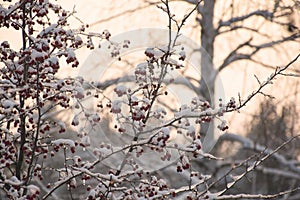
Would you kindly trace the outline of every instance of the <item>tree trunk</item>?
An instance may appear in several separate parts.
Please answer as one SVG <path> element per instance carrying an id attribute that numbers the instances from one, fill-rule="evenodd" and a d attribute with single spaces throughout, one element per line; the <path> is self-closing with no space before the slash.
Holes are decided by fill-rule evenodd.
<path id="1" fill-rule="evenodd" d="M 215 80 L 213 75 L 216 73 L 213 63 L 214 53 L 214 42 L 216 34 L 216 30 L 215 30 L 213 22 L 214 14 L 215 0 L 204 0 L 204 4 L 201 11 L 202 19 L 200 20 L 201 30 L 201 66 L 200 95 L 208 101 L 213 107 L 215 104 L 215 89 L 214 91 Z M 216 139 L 215 134 L 214 122 L 212 122 L 203 124 L 201 127 L 201 134 L 203 141 L 203 146 L 205 151 L 210 151 L 214 144 Z"/>

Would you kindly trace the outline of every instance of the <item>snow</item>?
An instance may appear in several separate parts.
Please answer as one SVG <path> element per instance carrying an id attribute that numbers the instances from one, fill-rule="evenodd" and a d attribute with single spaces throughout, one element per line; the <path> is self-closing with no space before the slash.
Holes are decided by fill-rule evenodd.
<path id="1" fill-rule="evenodd" d="M 2 99 L 1 102 L 3 108 L 8 109 L 12 109 L 14 106 L 19 105 L 17 103 L 11 100 L 7 99 Z"/>
<path id="2" fill-rule="evenodd" d="M 85 95 L 84 93 L 84 89 L 80 86 L 76 86 L 74 89 L 74 96 L 78 99 L 83 99 Z"/>
<path id="3" fill-rule="evenodd" d="M 94 148 L 94 151 L 93 149 L 94 154 L 100 157 L 104 157 L 112 153 L 112 150 L 111 149 L 103 148 Z"/>
<path id="4" fill-rule="evenodd" d="M 71 49 L 69 49 L 71 48 L 67 49 L 68 58 L 69 57 L 75 58 L 76 57 L 75 52 Z"/>
<path id="5" fill-rule="evenodd" d="M 138 64 L 135 70 L 135 74 L 138 75 L 146 75 L 146 72 L 148 64 L 147 62 L 143 62 L 139 64 Z"/>
<path id="6" fill-rule="evenodd" d="M 179 65 L 177 61 L 171 58 L 169 58 L 165 61 L 171 65 Z"/>
<path id="7" fill-rule="evenodd" d="M 168 137 L 170 134 L 170 129 L 167 127 L 165 127 L 161 129 L 161 133 L 162 132 L 164 137 Z"/>
<path id="8" fill-rule="evenodd" d="M 191 113 L 191 109 L 188 107 L 184 105 L 180 108 L 180 111 L 175 113 L 175 117 L 178 118 L 184 116 L 192 114 Z"/>
<path id="9" fill-rule="evenodd" d="M 93 113 L 91 116 L 92 123 L 93 121 L 95 123 L 100 121 L 100 115 L 99 117 L 98 113 Z"/>
<path id="10" fill-rule="evenodd" d="M 114 90 L 114 91 L 118 96 L 119 97 L 120 97 L 126 94 L 127 92 L 127 87 L 123 85 L 119 85 L 121 86 L 117 86 Z"/>
<path id="11" fill-rule="evenodd" d="M 17 186 L 24 184 L 23 183 L 23 182 L 19 180 L 16 176 L 12 176 L 10 179 L 4 180 L 4 182 L 10 185 Z"/>
<path id="12" fill-rule="evenodd" d="M 66 126 L 64 122 L 62 121 L 58 121 L 57 123 L 62 129 L 66 129 Z M 35 118 L 37 119 L 37 115 Z"/>
<path id="13" fill-rule="evenodd" d="M 143 100 L 142 101 L 148 105 L 150 105 L 150 100 L 147 98 L 143 98 Z"/>
<path id="14" fill-rule="evenodd" d="M 67 139 L 56 139 L 58 140 L 51 141 L 51 143 L 57 146 L 61 145 L 59 144 L 69 145 L 71 147 L 75 147 L 75 144 L 73 140 Z"/>
<path id="15" fill-rule="evenodd" d="M 40 190 L 37 186 L 33 185 L 29 185 L 28 184 L 27 189 L 33 194 L 40 191 Z"/>
<path id="16" fill-rule="evenodd" d="M 47 12 L 45 8 L 41 8 L 38 13 L 38 14 L 43 15 L 45 15 Z"/>
<path id="17" fill-rule="evenodd" d="M 93 189 L 91 189 L 89 195 L 89 197 L 94 198 L 95 198 L 96 194 L 96 191 Z"/>
<path id="18" fill-rule="evenodd" d="M 66 35 L 72 37 L 74 36 L 74 32 L 71 30 L 67 30 Z"/>
<path id="19" fill-rule="evenodd" d="M 181 60 L 185 60 L 186 56 L 186 52 L 183 50 L 179 52 L 180 58 Z"/>
<path id="20" fill-rule="evenodd" d="M 117 113 L 121 113 L 122 101 L 118 100 L 116 100 L 112 102 L 112 105 L 111 112 L 117 114 Z"/>
<path id="21" fill-rule="evenodd" d="M 166 115 L 167 114 L 167 110 L 166 112 L 165 108 L 161 107 L 155 110 L 157 111 L 154 111 L 158 114 L 161 114 Z"/>
<path id="22" fill-rule="evenodd" d="M 81 140 L 81 143 L 85 145 L 86 146 L 90 146 L 91 142 L 90 137 L 88 135 L 84 136 Z"/>
<path id="23" fill-rule="evenodd" d="M 164 52 L 160 50 L 156 50 L 155 48 L 151 47 L 150 47 L 146 49 L 145 54 L 150 57 L 160 58 L 165 54 Z"/>
<path id="24" fill-rule="evenodd" d="M 57 24 L 53 24 L 51 25 L 42 31 L 41 32 L 39 35 L 39 36 L 43 36 L 53 31 L 58 25 Z"/>
<path id="25" fill-rule="evenodd" d="M 219 193 L 211 193 L 208 191 L 206 195 L 208 198 L 210 200 L 216 199 L 219 195 Z"/>
<path id="26" fill-rule="evenodd" d="M 119 177 L 112 174 L 108 174 L 94 173 L 87 169 L 93 165 L 90 163 L 86 163 L 83 167 L 79 168 L 77 168 L 75 169 L 81 172 L 85 173 L 91 176 L 100 178 L 108 181 L 112 181 L 116 183 L 118 183 L 122 182 L 122 180 L 118 178 Z"/>
<path id="27" fill-rule="evenodd" d="M 72 120 L 72 123 L 70 123 L 74 126 L 80 125 L 79 124 L 78 115 L 75 115 Z"/>
<path id="28" fill-rule="evenodd" d="M 54 56 L 50 56 L 52 57 L 48 58 L 49 62 L 55 64 L 59 63 L 58 62 L 58 58 Z"/>
<path id="29" fill-rule="evenodd" d="M 75 39 L 77 42 L 82 42 L 82 38 L 80 36 L 76 36 Z"/>
<path id="30" fill-rule="evenodd" d="M 205 110 L 200 112 L 198 111 L 192 111 L 190 107 L 185 106 L 181 108 L 180 111 L 176 112 L 175 115 L 176 118 L 191 117 L 191 118 L 195 117 L 208 116 L 213 116 L 217 115 L 220 111 L 219 109 L 214 109 L 208 108 Z"/>
<path id="31" fill-rule="evenodd" d="M 46 53 L 40 52 L 36 51 L 38 50 L 33 49 L 31 54 L 31 58 L 36 61 L 37 61 L 42 58 L 44 58 L 45 54 Z"/>
<path id="32" fill-rule="evenodd" d="M 192 135 L 196 134 L 195 133 L 195 128 L 193 126 L 189 126 L 188 129 L 187 134 Z"/>

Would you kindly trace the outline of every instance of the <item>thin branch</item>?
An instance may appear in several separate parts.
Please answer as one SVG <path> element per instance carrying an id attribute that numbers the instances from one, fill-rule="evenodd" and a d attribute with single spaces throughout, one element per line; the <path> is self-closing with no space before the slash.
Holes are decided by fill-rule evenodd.
<path id="1" fill-rule="evenodd" d="M 243 148 L 253 150 L 258 152 L 262 152 L 263 151 L 267 154 L 273 153 L 272 152 L 272 150 L 266 149 L 266 147 L 253 142 L 251 139 L 243 137 L 243 136 L 231 133 L 227 133 L 220 136 L 219 141 L 236 141 L 240 143 L 241 143 Z M 300 168 L 296 166 L 294 161 L 289 161 L 282 155 L 277 152 L 274 152 L 272 156 L 275 159 L 281 164 L 287 167 L 292 171 L 296 173 L 300 173 Z M 299 137 L 299 135 L 297 135 L 292 138 L 289 141 Z M 284 142 L 287 143 L 289 142 Z"/>
<path id="2" fill-rule="evenodd" d="M 227 26 L 231 26 L 234 23 L 243 21 L 253 16 L 260 16 L 265 18 L 266 19 L 270 19 L 272 18 L 274 14 L 271 12 L 267 10 L 257 10 L 250 13 L 239 17 L 235 17 L 230 19 L 226 21 L 222 21 L 221 19 L 217 28 L 218 31 L 221 27 Z"/>
<path id="3" fill-rule="evenodd" d="M 99 24 L 109 21 L 115 18 L 122 17 L 123 15 L 133 13 L 137 11 L 137 10 L 141 10 L 149 8 L 149 6 L 154 5 L 156 5 L 162 2 L 159 1 L 155 2 L 151 2 L 145 1 L 149 4 L 143 6 L 137 7 L 133 9 L 130 9 L 120 13 L 114 14 L 116 15 L 109 16 L 106 18 L 101 19 L 101 20 L 96 21 L 90 24 L 91 27 L 96 25 Z"/>
<path id="4" fill-rule="evenodd" d="M 300 190 L 300 187 L 298 187 L 293 189 L 292 189 L 277 193 L 277 194 L 268 195 L 258 194 L 245 194 L 229 195 L 225 195 L 214 198 L 216 200 L 220 200 L 231 199 L 229 200 L 236 199 L 245 199 L 243 198 L 250 199 L 271 199 L 275 198 L 288 194 L 292 193 L 296 191 Z"/>
<path id="5" fill-rule="evenodd" d="M 295 40 L 295 39 L 300 38 L 300 33 L 296 33 L 287 37 L 284 37 L 281 39 L 257 45 L 251 44 L 252 38 L 251 38 L 245 42 L 239 45 L 225 58 L 223 63 L 218 68 L 219 73 L 221 71 L 226 67 L 231 64 L 237 61 L 242 60 L 248 59 L 251 60 L 253 55 L 254 55 L 260 51 L 260 50 L 272 47 L 276 45 L 280 44 L 284 42 Z M 238 50 L 247 46 L 254 49 L 251 52 L 247 54 L 242 53 L 238 53 Z"/>
<path id="6" fill-rule="evenodd" d="M 285 177 L 286 178 L 300 180 L 300 176 L 299 173 L 296 172 L 292 172 L 288 170 L 279 168 L 280 169 L 274 168 L 273 168 L 262 166 L 258 166 L 257 165 L 256 170 L 261 172 L 264 174 L 268 174 L 274 176 L 274 175 L 279 176 Z M 219 172 L 221 168 L 222 170 L 223 168 L 232 166 L 233 162 L 236 166 L 237 165 L 243 162 L 241 161 L 235 161 L 229 160 L 222 162 L 223 161 L 219 161 L 218 165 L 217 163 L 218 170 Z M 248 161 L 248 163 L 253 164 L 255 163 Z M 246 166 L 245 163 L 244 166 Z"/>
<path id="7" fill-rule="evenodd" d="M 234 110 L 238 110 L 243 107 L 255 96 L 260 93 L 262 93 L 262 89 L 267 85 L 272 83 L 272 79 L 273 80 L 284 71 L 289 68 L 292 64 L 296 62 L 300 56 L 300 54 L 299 54 L 291 61 L 286 66 L 282 67 L 277 67 L 274 73 L 271 74 L 266 81 L 262 82 L 262 85 L 261 83 L 258 89 L 257 89 L 249 95 L 247 99 L 240 103 L 236 108 L 228 110 L 228 112 L 230 112 Z"/>
<path id="8" fill-rule="evenodd" d="M 237 177 L 232 183 L 226 185 L 226 188 L 222 191 L 217 193 L 215 199 L 218 199 L 218 197 L 221 199 L 226 198 L 228 195 L 224 195 L 224 193 L 228 191 L 230 189 L 235 185 L 243 178 L 249 173 L 255 170 L 257 166 L 262 165 L 260 164 L 269 158 L 274 156 L 279 153 L 277 152 L 286 145 L 295 139 L 300 136 L 300 134 L 295 136 L 290 138 L 290 139 L 283 143 L 274 150 L 273 151 L 271 150 L 263 149 L 263 151 L 261 151 L 261 154 L 266 154 L 266 155 L 252 164 L 248 167 L 247 167 L 245 172 Z M 273 195 L 266 195 L 260 196 L 254 195 L 253 198 L 255 197 L 258 198 L 263 198 L 263 196 L 266 196 L 268 198 L 274 198 Z M 300 189 L 300 187 L 292 190 L 288 190 L 288 194 L 292 192 Z M 287 194 L 286 191 L 282 193 L 284 194 L 279 193 L 274 195 L 279 196 L 286 194 Z M 212 187 L 213 184 L 209 186 Z M 208 189 L 205 191 L 208 191 L 209 187 Z M 239 194 L 242 195 L 244 194 Z M 233 197 L 230 195 L 228 196 L 230 196 Z"/>
<path id="9" fill-rule="evenodd" d="M 231 26 L 230 29 L 225 30 L 220 32 L 218 32 L 218 36 L 219 35 L 233 31 L 240 30 L 240 29 L 247 30 L 251 32 L 253 32 L 265 37 L 269 38 L 270 36 L 268 34 L 260 32 L 259 29 L 260 28 L 253 28 L 242 25 L 237 25 L 235 26 Z"/>

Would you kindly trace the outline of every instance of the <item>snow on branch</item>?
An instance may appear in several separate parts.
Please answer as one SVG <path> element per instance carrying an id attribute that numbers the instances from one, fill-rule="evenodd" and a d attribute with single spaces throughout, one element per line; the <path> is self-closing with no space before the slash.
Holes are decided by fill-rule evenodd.
<path id="1" fill-rule="evenodd" d="M 212 197 L 212 199 L 217 200 L 222 200 L 231 199 L 229 200 L 236 199 L 245 199 L 243 198 L 250 199 L 273 199 L 278 197 L 283 196 L 287 194 L 291 194 L 292 193 L 300 190 L 300 187 L 299 187 L 292 189 L 277 193 L 278 194 L 272 194 L 268 195 L 264 194 L 246 194 L 228 195 L 216 196 L 216 194 L 210 194 L 206 195 L 210 198 Z"/>
<path id="2" fill-rule="evenodd" d="M 240 96 L 239 99 L 239 105 L 237 105 L 237 107 L 230 109 L 227 110 L 227 112 L 231 112 L 235 110 L 238 110 L 243 107 L 254 97 L 258 94 L 264 94 L 262 90 L 266 86 L 273 83 L 272 81 L 278 76 L 283 75 L 281 74 L 297 61 L 300 56 L 300 54 L 298 54 L 295 58 L 286 65 L 281 67 L 277 67 L 274 72 L 270 75 L 269 76 L 266 80 L 262 82 L 260 81 L 259 87 L 248 96 L 245 100 L 241 100 Z"/>
<path id="3" fill-rule="evenodd" d="M 235 141 L 241 143 L 243 148 L 251 150 L 258 152 L 262 152 L 266 155 L 272 155 L 272 158 L 276 159 L 278 162 L 287 167 L 292 171 L 296 173 L 300 173 L 300 168 L 295 165 L 295 161 L 293 160 L 289 161 L 282 155 L 278 153 L 278 150 L 284 146 L 285 145 L 289 143 L 293 140 L 300 136 L 300 135 L 297 135 L 291 138 L 287 141 L 274 150 L 269 149 L 266 147 L 256 143 L 251 140 L 251 139 L 244 137 L 243 136 L 231 133 L 227 133 L 220 136 L 219 141 Z"/>
<path id="4" fill-rule="evenodd" d="M 255 162 L 249 163 L 249 161 L 255 156 L 250 156 L 245 160 L 230 168 L 225 174 L 215 181 L 208 186 L 206 190 L 202 191 L 199 196 L 205 195 L 207 198 L 216 199 L 232 199 L 230 198 L 236 199 L 244 197 L 247 198 L 272 198 L 296 191 L 300 189 L 300 187 L 289 190 L 273 195 L 262 195 L 258 194 L 252 195 L 243 194 L 233 195 L 225 195 L 226 192 L 235 185 L 243 178 L 248 174 L 253 171 L 265 161 L 271 157 L 276 158 L 280 162 L 286 166 L 290 167 L 290 164 L 286 164 L 286 161 L 284 157 L 277 152 L 286 145 L 291 142 L 295 139 L 300 136 L 300 134 L 290 138 L 290 139 L 283 143 L 274 150 L 271 150 L 265 147 L 259 145 L 255 145 L 250 139 L 234 134 L 228 134 L 228 133 L 221 136 L 220 140 L 238 141 L 238 142 L 242 143 L 244 148 L 251 149 L 258 151 L 260 155 Z M 223 190 L 216 193 L 209 193 L 209 189 L 219 182 L 232 172 L 235 169 L 245 165 L 247 163 L 245 171 L 239 175 L 234 177 L 233 181 L 228 183 L 226 180 L 226 185 Z M 296 168 L 298 174 L 300 169 L 297 167 L 293 167 Z"/>

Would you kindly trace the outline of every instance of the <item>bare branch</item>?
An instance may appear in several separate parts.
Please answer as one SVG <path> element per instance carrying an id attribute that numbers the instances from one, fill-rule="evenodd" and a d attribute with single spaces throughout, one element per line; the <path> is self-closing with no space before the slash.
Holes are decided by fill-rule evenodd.
<path id="1" fill-rule="evenodd" d="M 137 10 L 141 10 L 149 8 L 149 6 L 154 5 L 156 5 L 162 2 L 159 1 L 155 2 L 151 2 L 145 1 L 149 4 L 142 6 L 141 6 L 131 9 L 124 11 L 123 11 L 112 16 L 106 17 L 108 18 L 103 18 L 100 20 L 94 22 L 90 24 L 90 26 L 94 26 L 98 24 L 102 24 L 101 23 L 109 21 L 116 18 L 121 17 L 124 15 L 136 12 Z"/>
<path id="2" fill-rule="evenodd" d="M 291 179 L 295 179 L 300 180 L 300 175 L 296 172 L 292 172 L 285 169 L 276 168 L 272 168 L 263 166 L 259 165 L 261 166 L 257 166 L 256 170 L 261 172 L 265 174 L 267 174 L 279 176 L 285 177 Z M 231 160 L 221 162 L 220 160 L 218 165 L 217 163 L 217 167 L 220 169 L 225 168 L 223 167 L 228 167 L 232 166 L 233 162 L 236 166 L 244 161 L 237 160 L 233 161 Z M 250 161 L 249 160 L 247 165 L 245 162 L 244 164 L 244 168 L 245 166 L 248 167 L 249 165 L 254 163 Z"/>
<path id="3" fill-rule="evenodd" d="M 278 150 L 276 152 L 272 153 L 272 152 L 274 151 L 268 149 L 264 146 L 254 143 L 251 139 L 243 137 L 243 136 L 232 133 L 227 133 L 220 136 L 219 141 L 235 141 L 241 143 L 243 148 L 251 150 L 258 152 L 264 152 L 265 155 L 272 154 L 272 157 L 276 159 L 278 162 L 287 167 L 292 171 L 296 173 L 300 173 L 300 168 L 296 166 L 294 161 L 289 161 L 282 155 L 277 152 Z M 300 135 L 296 135 L 286 142 L 282 144 L 286 144 L 290 142 L 296 138 L 300 136 Z"/>
<path id="4" fill-rule="evenodd" d="M 296 33 L 287 37 L 284 37 L 281 39 L 257 45 L 251 44 L 251 42 L 253 38 L 251 38 L 245 42 L 237 46 L 225 59 L 218 69 L 219 72 L 232 63 L 238 61 L 238 60 L 251 59 L 253 55 L 254 55 L 260 51 L 260 50 L 268 48 L 273 47 L 276 45 L 289 41 L 296 40 L 294 39 L 300 38 L 300 33 Z M 242 53 L 238 53 L 238 51 L 244 47 L 247 46 L 253 48 L 252 52 L 251 52 L 247 54 Z"/>
<path id="5" fill-rule="evenodd" d="M 231 188 L 244 177 L 250 172 L 255 170 L 257 166 L 262 165 L 260 164 L 269 158 L 272 157 L 278 158 L 279 157 L 283 159 L 285 159 L 286 158 L 278 154 L 278 151 L 283 147 L 295 139 L 300 136 L 300 134 L 295 136 L 290 138 L 290 139 L 283 143 L 274 150 L 269 150 L 266 148 L 265 148 L 260 151 L 262 155 L 263 154 L 267 154 L 265 156 L 259 159 L 259 160 L 247 167 L 246 171 L 237 177 L 234 181 L 229 184 L 227 184 L 225 189 L 222 191 L 216 194 L 220 199 L 227 198 L 225 197 L 228 196 L 223 194 Z M 276 196 L 280 196 L 284 194 L 290 193 L 292 192 L 300 189 L 300 187 L 295 189 L 286 191 L 286 192 L 276 194 Z M 247 140 L 246 144 L 248 144 L 246 146 L 250 145 L 250 148 L 257 146 L 258 145 L 254 145 L 252 141 L 249 139 L 245 139 Z M 264 198 L 263 195 L 254 195 L 253 198 Z M 266 195 L 266 199 L 270 198 L 274 198 L 273 195 Z M 300 169 L 296 167 L 296 169 L 300 170 Z M 230 196 L 233 198 L 234 198 L 231 194 Z M 239 194 L 242 195 L 244 194 Z"/>
<path id="6" fill-rule="evenodd" d="M 277 193 L 277 194 L 270 195 L 256 194 L 245 194 L 229 195 L 225 195 L 214 198 L 214 199 L 218 200 L 231 199 L 245 199 L 243 198 L 250 199 L 272 199 L 278 197 L 295 192 L 296 191 L 300 190 L 300 187 L 299 187 L 292 189 Z"/>
<path id="7" fill-rule="evenodd" d="M 268 77 L 268 79 L 261 84 L 258 89 L 251 93 L 246 100 L 241 103 L 237 108 L 233 109 L 234 110 L 238 110 L 246 105 L 253 97 L 262 92 L 262 89 L 267 85 L 271 83 L 273 79 L 279 75 L 284 71 L 289 68 L 292 64 L 296 62 L 300 56 L 300 54 L 298 54 L 292 61 L 285 66 L 283 67 L 276 68 L 275 72 Z M 229 112 L 232 110 L 228 110 Z"/>
<path id="8" fill-rule="evenodd" d="M 232 18 L 226 21 L 220 21 L 218 26 L 217 29 L 218 30 L 222 27 L 226 26 L 230 26 L 234 23 L 243 21 L 253 16 L 260 16 L 265 18 L 266 19 L 270 19 L 272 18 L 274 14 L 271 12 L 267 10 L 257 10 L 243 16 L 237 17 Z"/>

